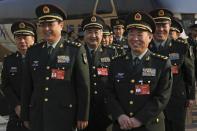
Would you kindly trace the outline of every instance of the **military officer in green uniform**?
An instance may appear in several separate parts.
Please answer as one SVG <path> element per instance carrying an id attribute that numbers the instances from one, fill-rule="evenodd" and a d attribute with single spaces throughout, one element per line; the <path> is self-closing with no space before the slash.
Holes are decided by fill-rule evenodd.
<path id="1" fill-rule="evenodd" d="M 183 28 L 181 24 L 178 20 L 179 19 L 173 18 L 172 18 L 170 30 L 169 34 L 171 38 L 171 39 L 178 40 L 176 39 L 185 40 L 182 38 L 180 38 L 180 34 L 183 32 Z"/>
<path id="2" fill-rule="evenodd" d="M 128 32 L 128 44 L 131 49 L 123 56 L 115 58 L 115 59 L 111 64 L 109 75 L 108 96 L 108 108 L 112 114 L 113 122 L 113 131 L 121 131 L 125 130 L 132 131 L 163 131 L 165 130 L 163 110 L 167 104 L 171 94 L 172 75 L 171 74 L 171 65 L 170 61 L 167 57 L 153 53 L 149 51 L 148 46 L 152 39 L 155 29 L 155 25 L 154 21 L 151 16 L 143 12 L 136 11 L 129 14 L 126 20 L 126 28 Z"/>
<path id="3" fill-rule="evenodd" d="M 36 7 L 36 14 L 38 18 L 39 22 L 40 29 L 43 35 L 45 41 L 36 45 L 28 50 L 26 58 L 26 69 L 24 74 L 25 78 L 24 85 L 22 91 L 22 118 L 25 122 L 23 123 L 33 131 L 72 131 L 76 129 L 84 129 L 88 124 L 89 102 L 89 82 L 90 84 L 88 65 L 85 49 L 80 43 L 70 42 L 72 41 L 67 41 L 61 36 L 61 32 L 63 28 L 63 20 L 65 20 L 65 13 L 61 9 L 56 6 L 48 4 L 44 4 Z"/>
<path id="4" fill-rule="evenodd" d="M 103 35 L 101 43 L 104 45 L 106 45 L 106 46 L 110 44 L 110 41 L 111 29 L 109 25 L 104 25 L 103 30 Z"/>
<path id="5" fill-rule="evenodd" d="M 126 38 L 124 36 L 125 29 L 124 24 L 125 26 L 125 21 L 121 19 L 117 19 L 119 18 L 115 19 L 111 19 L 111 26 L 114 34 L 113 45 L 121 46 L 125 49 L 128 49 L 128 46 Z"/>
<path id="6" fill-rule="evenodd" d="M 4 58 L 3 67 L 1 78 L 2 82 L 2 89 L 9 104 L 9 120 L 7 126 L 6 131 L 27 131 L 28 129 L 24 127 L 20 114 L 21 114 L 21 94 L 20 94 L 23 81 L 22 78 L 22 74 L 24 63 L 24 61 L 27 49 L 34 44 L 36 36 L 36 25 L 33 23 L 26 21 L 19 21 L 14 23 L 13 23 L 11 27 L 11 32 L 13 33 L 15 41 L 18 51 L 9 55 Z"/>
<path id="7" fill-rule="evenodd" d="M 186 106 L 190 106 L 194 103 L 195 97 L 195 88 L 194 84 L 195 80 L 194 71 L 194 60 L 193 53 L 191 52 L 188 44 L 178 40 L 173 40 L 169 38 L 169 33 L 171 25 L 172 12 L 166 9 L 158 9 L 150 12 L 151 15 L 154 19 L 156 23 L 156 30 L 154 34 L 154 39 L 151 43 L 149 47 L 153 52 L 158 53 L 162 55 L 168 56 L 170 58 L 172 65 L 171 69 L 173 74 L 173 79 L 172 94 L 168 104 L 166 108 L 165 109 L 165 117 L 166 131 L 184 131 L 185 129 Z"/>
<path id="8" fill-rule="evenodd" d="M 191 47 L 192 47 L 194 55 L 195 61 L 194 59 L 195 69 L 195 78 L 197 78 L 197 24 L 194 24 L 190 26 L 190 34 L 188 39 L 187 40 Z"/>
<path id="9" fill-rule="evenodd" d="M 83 20 L 81 26 L 82 24 L 82 28 L 84 31 L 84 39 L 87 56 L 89 65 L 90 77 L 90 84 L 91 82 L 90 92 L 91 96 L 90 101 L 89 125 L 85 131 L 107 131 L 107 129 L 111 123 L 112 122 L 106 109 L 106 95 L 105 90 L 108 79 L 109 74 L 108 71 L 112 58 L 116 55 L 116 50 L 110 46 L 102 45 L 101 42 L 103 34 L 103 28 L 105 24 L 103 19 L 101 17 L 93 15 L 90 15 L 90 16 L 84 19 Z"/>

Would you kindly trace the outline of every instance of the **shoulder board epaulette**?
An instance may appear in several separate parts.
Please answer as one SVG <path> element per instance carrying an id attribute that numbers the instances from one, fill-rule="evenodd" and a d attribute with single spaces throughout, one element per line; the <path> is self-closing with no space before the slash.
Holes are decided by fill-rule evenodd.
<path id="1" fill-rule="evenodd" d="M 114 56 L 113 55 L 112 60 L 114 60 L 118 58 L 126 56 L 126 54 L 120 54 L 118 55 Z"/>
<path id="2" fill-rule="evenodd" d="M 179 38 L 174 41 L 181 43 L 186 44 L 187 44 L 187 40 L 186 40 L 182 38 Z"/>
<path id="3" fill-rule="evenodd" d="M 103 45 L 103 47 L 112 49 L 116 49 L 116 47 L 112 45 Z"/>
<path id="4" fill-rule="evenodd" d="M 83 45 L 80 43 L 68 40 L 66 40 L 66 43 L 69 43 L 67 44 L 77 47 L 79 47 Z"/>
<path id="5" fill-rule="evenodd" d="M 158 58 L 160 58 L 166 60 L 169 58 L 167 56 L 159 55 L 161 54 L 152 53 L 152 56 L 154 56 Z"/>
<path id="6" fill-rule="evenodd" d="M 16 52 L 11 52 L 6 54 L 5 53 L 4 58 L 14 55 L 16 55 Z"/>

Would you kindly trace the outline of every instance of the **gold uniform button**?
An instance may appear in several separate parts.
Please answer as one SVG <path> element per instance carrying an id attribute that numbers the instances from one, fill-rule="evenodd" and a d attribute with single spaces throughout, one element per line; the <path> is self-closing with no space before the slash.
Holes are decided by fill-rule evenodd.
<path id="1" fill-rule="evenodd" d="M 51 68 L 48 66 L 45 68 L 48 70 Z"/>
<path id="2" fill-rule="evenodd" d="M 130 101 L 129 104 L 132 105 L 133 103 L 133 101 Z"/>
<path id="3" fill-rule="evenodd" d="M 94 94 L 98 94 L 98 92 L 96 91 L 94 91 Z"/>
<path id="4" fill-rule="evenodd" d="M 94 83 L 95 87 L 97 84 L 98 83 Z"/>
<path id="5" fill-rule="evenodd" d="M 37 68 L 32 69 L 35 71 L 36 69 Z"/>
<path id="6" fill-rule="evenodd" d="M 46 77 L 46 80 L 49 80 L 49 77 Z"/>
<path id="7" fill-rule="evenodd" d="M 120 80 L 117 80 L 117 82 L 120 82 Z"/>
<path id="8" fill-rule="evenodd" d="M 97 67 L 94 66 L 91 68 L 95 69 Z"/>
<path id="9" fill-rule="evenodd" d="M 131 112 L 129 114 L 131 118 L 133 115 L 133 113 Z"/>
<path id="10" fill-rule="evenodd" d="M 134 92 L 134 90 L 130 90 L 130 93 L 133 94 Z"/>
<path id="11" fill-rule="evenodd" d="M 48 98 L 45 98 L 44 101 L 47 102 L 48 100 Z"/>
<path id="12" fill-rule="evenodd" d="M 72 104 L 71 105 L 70 103 L 69 108 L 72 108 Z"/>
<path id="13" fill-rule="evenodd" d="M 132 78 L 131 83 L 135 83 L 135 80 L 133 79 Z"/>
<path id="14" fill-rule="evenodd" d="M 47 87 L 46 86 L 45 91 L 48 91 L 50 89 Z"/>
<path id="15" fill-rule="evenodd" d="M 159 118 L 158 119 L 157 117 L 156 122 L 159 123 Z"/>
<path id="16" fill-rule="evenodd" d="M 93 77 L 96 77 L 96 74 L 94 74 Z"/>

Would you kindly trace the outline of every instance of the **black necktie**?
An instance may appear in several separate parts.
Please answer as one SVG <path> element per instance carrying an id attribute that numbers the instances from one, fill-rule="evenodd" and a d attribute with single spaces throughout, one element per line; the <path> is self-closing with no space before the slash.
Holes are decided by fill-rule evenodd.
<path id="1" fill-rule="evenodd" d="M 139 57 L 135 57 L 135 59 L 133 61 L 133 66 L 135 67 L 140 64 L 140 60 Z"/>
<path id="2" fill-rule="evenodd" d="M 90 54 L 91 52 L 91 59 L 92 63 L 94 63 L 95 51 L 93 50 L 91 50 Z"/>
<path id="3" fill-rule="evenodd" d="M 51 46 L 49 46 L 47 50 L 48 50 L 48 55 L 50 56 L 51 55 L 53 51 L 53 47 Z"/>

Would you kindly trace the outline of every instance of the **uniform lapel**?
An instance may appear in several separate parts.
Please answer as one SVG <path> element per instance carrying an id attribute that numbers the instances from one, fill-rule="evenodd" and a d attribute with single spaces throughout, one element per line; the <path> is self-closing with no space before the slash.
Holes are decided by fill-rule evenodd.
<path id="1" fill-rule="evenodd" d="M 96 65 L 96 66 L 100 65 L 100 60 L 103 50 L 101 45 L 99 45 L 99 46 L 95 52 L 94 65 Z"/>
<path id="2" fill-rule="evenodd" d="M 149 45 L 149 49 L 153 52 L 158 52 L 158 50 L 156 46 L 154 41 L 152 40 L 150 44 Z"/>
<path id="3" fill-rule="evenodd" d="M 89 50 L 87 46 L 87 44 L 85 44 L 85 51 L 86 49 L 87 58 L 89 66 L 90 68 L 93 64 L 91 58 L 91 56 Z M 90 69 L 92 69 L 91 67 Z"/>
<path id="4" fill-rule="evenodd" d="M 40 63 L 43 63 L 44 67 L 48 62 L 48 55 L 47 46 L 46 42 L 44 43 L 43 44 L 41 48 L 41 51 L 38 51 L 41 53 L 37 55 L 40 55 L 40 61 L 39 59 Z"/>
<path id="5" fill-rule="evenodd" d="M 167 39 L 167 40 L 164 45 L 164 46 L 161 50 L 160 49 L 158 53 L 164 55 L 164 56 L 168 56 L 170 51 L 171 50 L 169 50 L 172 45 L 171 40 L 172 39 Z"/>

